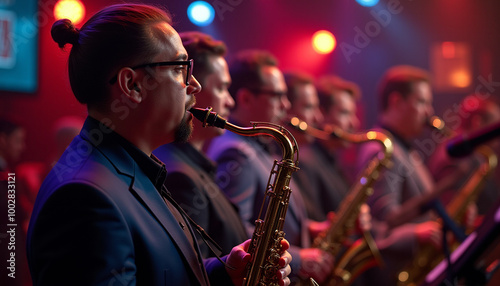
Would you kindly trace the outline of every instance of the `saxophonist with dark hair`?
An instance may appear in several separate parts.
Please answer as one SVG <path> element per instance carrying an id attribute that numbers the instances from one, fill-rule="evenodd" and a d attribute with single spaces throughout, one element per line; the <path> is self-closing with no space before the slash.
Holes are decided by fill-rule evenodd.
<path id="1" fill-rule="evenodd" d="M 372 285 L 394 285 L 409 278 L 401 271 L 404 266 L 411 262 L 419 248 L 428 245 L 434 248 L 436 252 L 441 251 L 443 236 L 441 226 L 437 221 L 434 213 L 430 211 L 430 201 L 439 195 L 439 185 L 435 183 L 425 165 L 421 154 L 414 147 L 412 143 L 427 127 L 428 120 L 434 113 L 432 105 L 433 97 L 429 74 L 422 69 L 410 66 L 395 66 L 386 71 L 382 77 L 378 90 L 379 102 L 378 130 L 386 132 L 393 138 L 394 144 L 393 162 L 391 167 L 381 173 L 381 178 L 374 186 L 373 195 L 367 200 L 370 206 L 377 243 L 381 252 L 385 265 L 384 269 L 371 269 L 364 273 L 363 278 Z M 364 168 L 367 161 L 380 151 L 380 147 L 375 144 L 363 144 L 360 150 L 358 164 L 359 169 Z"/>
<path id="2" fill-rule="evenodd" d="M 192 75 L 193 61 L 188 55 L 177 32 L 171 25 L 169 13 L 154 6 L 138 4 L 117 4 L 103 8 L 78 29 L 67 19 L 58 20 L 52 27 L 52 38 L 62 47 L 68 44 L 72 45 L 69 55 L 69 74 L 72 90 L 78 100 L 87 107 L 88 115 L 80 134 L 76 136 L 44 181 L 38 193 L 30 221 L 26 247 L 33 285 L 109 285 L 117 283 L 131 285 L 241 285 L 245 277 L 246 264 L 252 257 L 246 250 L 247 243 L 237 244 L 225 258 L 225 264 L 213 258 L 203 259 L 194 234 L 195 226 L 163 185 L 167 169 L 152 153 L 159 145 L 187 140 L 192 130 L 192 115 L 189 111 L 201 86 Z M 290 269 L 283 266 L 276 274 L 278 283 L 287 285 L 289 281 L 284 277 Z M 130 107 L 127 116 L 118 115 L 114 106 L 118 102 Z M 285 250 L 281 263 L 287 265 L 291 258 Z"/>

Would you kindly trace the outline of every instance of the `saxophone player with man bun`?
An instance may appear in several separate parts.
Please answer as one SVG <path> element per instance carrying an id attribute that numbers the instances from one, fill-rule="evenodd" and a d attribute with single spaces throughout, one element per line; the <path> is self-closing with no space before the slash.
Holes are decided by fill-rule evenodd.
<path id="1" fill-rule="evenodd" d="M 189 219 L 164 187 L 166 168 L 151 152 L 163 144 L 187 140 L 191 133 L 193 116 L 189 111 L 201 86 L 192 75 L 193 62 L 187 53 L 167 11 L 150 5 L 120 3 L 104 8 L 95 14 L 78 30 L 69 19 L 57 20 L 52 27 L 52 38 L 61 48 L 70 43 L 69 62 L 69 76 L 72 90 L 78 101 L 87 106 L 88 116 L 80 133 L 71 143 L 44 181 L 38 193 L 30 221 L 26 247 L 33 285 L 110 285 L 118 283 L 132 285 L 241 285 L 245 277 L 246 266 L 252 257 L 247 251 L 249 241 L 233 247 L 229 255 L 222 258 L 225 264 L 213 258 L 204 260 L 199 249 Z M 288 285 L 290 254 L 285 251 L 277 253 L 281 269 L 274 274 L 281 285 Z M 127 113 L 117 112 L 116 105 L 127 109 Z"/>

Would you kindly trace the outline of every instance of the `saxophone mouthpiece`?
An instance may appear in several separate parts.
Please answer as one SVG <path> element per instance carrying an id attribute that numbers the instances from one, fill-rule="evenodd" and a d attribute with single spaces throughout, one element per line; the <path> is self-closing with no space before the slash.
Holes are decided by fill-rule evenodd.
<path id="1" fill-rule="evenodd" d="M 193 107 L 188 111 L 192 113 L 195 118 L 202 122 L 202 127 L 210 126 L 219 127 L 217 128 L 225 129 L 226 124 L 227 120 L 219 116 L 216 112 L 212 112 L 212 107 L 208 107 L 204 109 L 198 108 Z"/>

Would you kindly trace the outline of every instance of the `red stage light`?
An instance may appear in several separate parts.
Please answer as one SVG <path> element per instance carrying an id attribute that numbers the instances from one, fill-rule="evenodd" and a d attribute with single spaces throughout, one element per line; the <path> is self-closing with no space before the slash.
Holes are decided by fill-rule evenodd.
<path id="1" fill-rule="evenodd" d="M 78 24 L 84 19 L 85 13 L 85 8 L 82 2 L 78 0 L 59 0 L 56 4 L 54 8 L 54 15 L 57 20 L 66 18 L 72 21 L 74 25 Z"/>
<path id="2" fill-rule="evenodd" d="M 313 47 L 316 52 L 322 54 L 326 54 L 330 53 L 334 50 L 336 45 L 336 41 L 335 38 L 331 32 L 325 30 L 321 30 L 314 33 L 312 41 Z"/>

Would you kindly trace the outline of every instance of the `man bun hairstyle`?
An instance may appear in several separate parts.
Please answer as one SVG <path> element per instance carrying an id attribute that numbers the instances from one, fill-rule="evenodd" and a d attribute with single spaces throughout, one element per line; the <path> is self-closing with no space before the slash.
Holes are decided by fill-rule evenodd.
<path id="1" fill-rule="evenodd" d="M 136 4 L 116 4 L 105 8 L 93 15 L 78 31 L 69 20 L 59 20 L 52 25 L 52 36 L 54 40 L 60 47 L 64 47 L 68 43 L 72 45 L 68 61 L 68 72 L 72 91 L 79 102 L 89 106 L 107 107 L 103 105 L 109 101 L 108 91 L 111 86 L 110 80 L 123 67 L 138 65 L 151 61 L 158 52 L 164 39 L 157 24 L 166 23 L 171 25 L 172 21 L 168 12 L 150 5 Z"/>
<path id="2" fill-rule="evenodd" d="M 56 21 L 53 25 L 51 31 L 51 35 L 54 41 L 58 44 L 60 48 L 65 48 L 63 47 L 67 44 L 75 45 L 78 44 L 79 35 L 79 31 L 73 24 L 69 19 L 62 19 Z"/>

